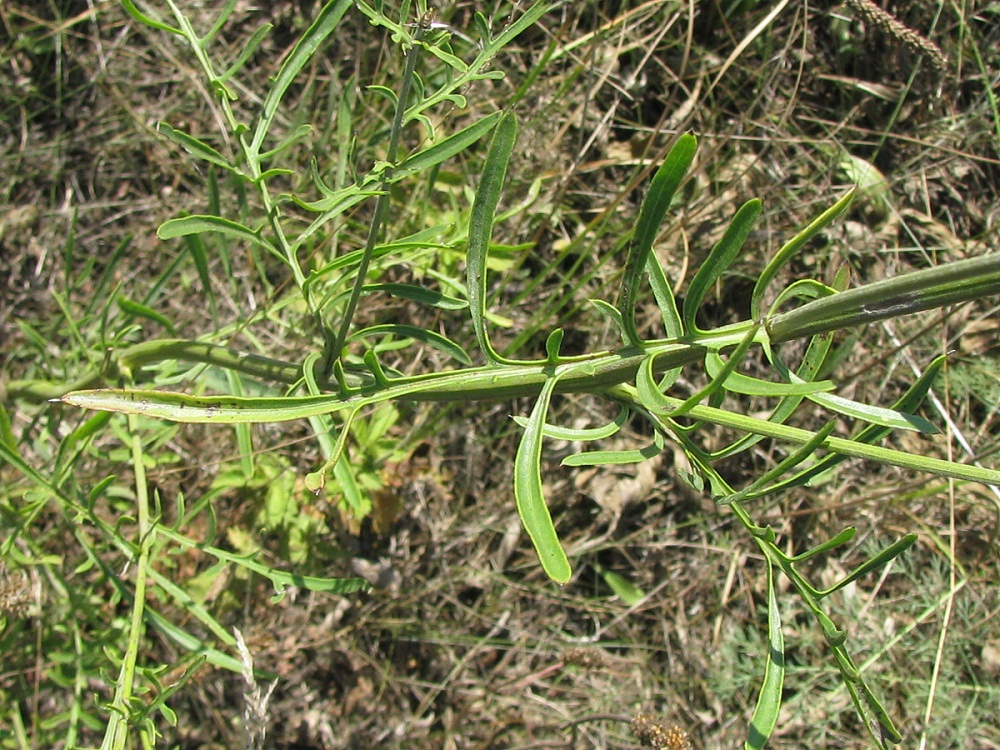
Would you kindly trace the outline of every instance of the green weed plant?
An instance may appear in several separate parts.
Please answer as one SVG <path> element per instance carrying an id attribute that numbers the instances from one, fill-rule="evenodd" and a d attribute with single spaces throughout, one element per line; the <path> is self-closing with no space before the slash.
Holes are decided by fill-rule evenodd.
<path id="1" fill-rule="evenodd" d="M 258 105 L 245 111 L 235 81 L 270 29 L 263 25 L 235 60 L 224 66 L 212 57 L 213 42 L 237 4 L 230 0 L 208 32 L 198 32 L 175 0 L 164 0 L 162 14 L 122 0 L 134 20 L 186 43 L 212 92 L 234 148 L 230 153 L 164 122 L 159 132 L 211 169 L 224 173 L 257 199 L 259 218 L 216 212 L 172 218 L 157 229 L 159 239 L 186 241 L 207 290 L 207 239 L 244 244 L 284 267 L 295 290 L 290 295 L 322 333 L 321 343 L 298 362 L 271 359 L 204 340 L 169 339 L 117 344 L 102 362 L 66 382 L 20 381 L 7 384 L 10 399 L 51 400 L 97 413 L 64 440 L 54 475 L 45 475 L 22 458 L 7 420 L 0 454 L 37 488 L 35 504 L 19 509 L 20 527 L 26 529 L 49 500 L 118 547 L 132 564 L 130 581 L 106 565 L 88 534 L 78 531 L 77 541 L 131 609 L 103 748 L 124 748 L 133 729 L 146 747 L 156 743 L 155 713 L 175 722 L 157 673 L 139 666 L 142 633 L 150 625 L 191 655 L 184 665 L 189 675 L 204 661 L 241 673 L 234 636 L 151 561 L 187 548 L 271 580 L 279 594 L 288 585 L 348 595 L 364 587 L 362 580 L 299 576 L 262 563 L 251 549 L 236 554 L 182 532 L 198 512 L 214 519 L 209 498 L 189 508 L 179 496 L 172 524 L 165 524 L 142 468 L 156 459 L 141 439 L 145 419 L 235 427 L 243 445 L 249 445 L 248 424 L 307 419 L 327 461 L 305 478 L 310 490 L 335 483 L 358 515 L 367 512 L 365 493 L 349 458 L 355 428 L 383 404 L 534 398 L 530 413 L 515 418 L 522 431 L 514 463 L 513 496 L 544 573 L 559 586 L 573 583 L 573 565 L 554 525 L 542 488 L 545 439 L 599 443 L 636 417 L 652 428 L 652 443 L 636 450 L 586 450 L 563 459 L 568 468 L 641 462 L 674 444 L 692 467 L 683 479 L 736 517 L 767 564 L 765 671 L 744 746 L 762 749 L 775 730 L 782 700 L 785 649 L 777 577 L 783 574 L 808 608 L 876 746 L 899 743 L 902 736 L 850 653 L 846 630 L 825 606 L 827 597 L 890 562 L 915 543 L 916 534 L 904 535 L 830 586 L 817 587 L 797 567 L 851 541 L 855 528 L 831 529 L 828 540 L 798 553 L 753 518 L 760 499 L 809 485 L 848 458 L 860 458 L 970 482 L 1000 484 L 1000 472 L 881 446 L 891 431 L 936 432 L 918 413 L 945 361 L 941 356 L 889 407 L 856 402 L 835 394 L 835 383 L 819 378 L 839 330 L 997 294 L 1000 289 L 1000 254 L 958 261 L 850 289 L 843 273 L 830 285 L 809 278 L 775 289 L 782 271 L 798 251 L 849 209 L 851 190 L 782 246 L 756 279 L 745 321 L 703 329 L 698 312 L 715 285 L 741 257 L 764 207 L 758 199 L 744 203 L 690 281 L 680 306 L 653 247 L 666 219 L 682 200 L 679 189 L 697 154 L 696 136 L 680 134 L 649 184 L 626 252 L 617 299 L 591 301 L 613 324 L 622 342 L 610 350 L 565 355 L 561 328 L 549 333 L 541 359 L 515 359 L 496 349 L 490 336 L 490 262 L 499 203 L 518 134 L 513 108 L 488 114 L 454 133 L 439 132 L 429 112 L 466 106 L 463 91 L 476 82 L 503 77 L 490 62 L 551 7 L 536 1 L 499 29 L 477 12 L 472 60 L 455 52 L 450 34 L 424 4 L 405 2 L 392 18 L 382 3 L 336 0 L 327 3 L 287 56 Z M 406 62 L 399 88 L 371 87 L 394 107 L 383 159 L 355 179 L 336 169 L 333 184 L 314 162 L 309 175 L 289 168 L 287 156 L 313 131 L 309 125 L 284 133 L 275 125 L 297 79 L 350 13 L 359 13 L 392 38 Z M 467 220 L 456 227 L 437 227 L 405 237 L 392 237 L 393 188 L 433 177 L 443 164 L 488 137 L 490 141 Z M 110 412 L 128 415 L 124 433 L 134 466 L 137 537 L 130 541 L 92 509 L 106 483 L 80 498 L 62 488 L 76 452 L 111 425 Z M 358 328 L 358 303 L 375 293 L 450 310 L 466 310 L 481 364 L 462 347 L 468 327 L 442 332 L 400 321 Z M 206 364 L 227 374 L 230 395 L 196 395 L 135 387 L 150 367 L 169 361 Z M 446 287 L 384 281 L 382 274 L 389 263 L 408 263 L 456 247 L 464 252 L 465 281 Z M 548 421 L 554 394 L 591 394 L 617 405 L 621 416 L 604 426 L 573 430 Z M 733 487 L 716 467 L 765 439 L 788 445 L 780 461 L 745 486 Z M 365 245 L 326 259 L 316 255 L 348 213 L 365 202 L 374 202 Z M 435 347 L 457 366 L 406 377 L 384 365 L 380 354 L 406 346 Z M 193 617 L 210 637 L 197 637 L 159 613 L 147 590 L 152 584 Z M 662 319 L 664 338 L 643 338 L 636 313 L 647 302 L 647 283 Z M 685 367 L 701 368 L 706 385 L 682 399 L 670 391 Z M 750 377 L 739 370 L 751 350 L 762 351 L 773 379 Z M 802 410 L 831 414 L 824 427 L 814 432 L 787 424 Z M 743 435 L 710 451 L 699 436 L 715 425 Z M 404 153 L 401 135 L 415 121 L 430 135 L 426 144 Z M 737 405 L 748 397 L 772 399 L 767 417 L 747 416 Z M 849 435 L 835 436 L 839 417 L 858 425 Z M 781 344 L 805 341 L 794 364 Z M 156 311 L 133 303 L 131 313 L 156 320 Z M 425 60 L 436 64 L 432 85 L 420 73 Z M 311 186 L 316 198 L 282 188 L 289 184 Z M 269 384 L 246 396 L 243 378 Z M 156 699 L 147 699 L 139 684 L 157 686 Z M 18 549 L 8 541 L 2 551 L 6 560 Z M 98 387 L 118 379 L 125 387 Z"/>

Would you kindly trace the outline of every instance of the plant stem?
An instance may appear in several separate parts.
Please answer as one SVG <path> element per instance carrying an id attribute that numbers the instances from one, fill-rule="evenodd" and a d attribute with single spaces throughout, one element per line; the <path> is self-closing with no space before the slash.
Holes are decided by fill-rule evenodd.
<path id="1" fill-rule="evenodd" d="M 418 43 L 422 35 L 422 29 L 418 29 L 414 37 L 414 42 L 406 54 L 406 61 L 401 88 L 397 101 L 390 133 L 390 138 L 386 159 L 390 165 L 384 170 L 373 217 L 370 225 L 366 243 L 356 274 L 353 288 L 343 315 L 339 332 L 332 345 L 326 350 L 322 371 L 324 375 L 329 376 L 336 360 L 340 359 L 348 336 L 362 291 L 381 227 L 387 217 L 391 202 L 390 182 L 393 170 L 392 166 L 396 161 L 403 121 L 418 55 Z"/>
<path id="2" fill-rule="evenodd" d="M 143 626 L 147 570 L 152 542 L 152 525 L 150 519 L 148 489 L 145 473 L 144 456 L 137 417 L 130 415 L 128 420 L 132 441 L 132 461 L 135 473 L 139 546 L 139 553 L 134 563 L 136 567 L 132 614 L 129 628 L 128 639 L 114 698 L 111 707 L 111 715 L 102 746 L 102 750 L 123 750 L 126 746 L 128 734 L 131 701 L 134 687 L 136 665 L 140 641 L 144 630 Z M 145 733 L 145 729 L 140 725 L 139 732 Z"/>

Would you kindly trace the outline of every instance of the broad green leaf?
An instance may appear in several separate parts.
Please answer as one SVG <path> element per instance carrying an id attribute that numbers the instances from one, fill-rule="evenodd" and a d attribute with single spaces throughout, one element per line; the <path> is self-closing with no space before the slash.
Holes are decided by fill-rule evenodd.
<path id="1" fill-rule="evenodd" d="M 507 169 L 516 138 L 516 120 L 512 112 L 503 115 L 496 127 L 473 203 L 468 234 L 467 273 L 467 285 L 472 322 L 480 349 L 490 362 L 499 364 L 502 360 L 490 343 L 485 323 L 486 305 L 486 269 L 495 213 L 502 191 Z"/>
<path id="2" fill-rule="evenodd" d="M 299 39 L 279 70 L 265 98 L 249 149 L 250 153 L 254 155 L 259 154 L 264 140 L 286 92 L 300 72 L 319 49 L 328 36 L 334 32 L 345 14 L 353 4 L 353 0 L 331 0 L 322 9 L 316 19 Z"/>
<path id="3" fill-rule="evenodd" d="M 781 705 L 785 660 L 783 637 L 778 606 L 773 565 L 770 558 L 765 557 L 767 562 L 768 612 L 768 653 L 766 658 L 764 679 L 750 724 L 749 738 L 744 745 L 745 750 L 763 750 L 776 725 Z"/>
<path id="4" fill-rule="evenodd" d="M 641 207 L 632 244 L 623 275 L 618 307 L 622 315 L 629 343 L 636 345 L 641 343 L 635 320 L 635 307 L 642 276 L 646 271 L 654 241 L 675 193 L 692 162 L 697 148 L 697 139 L 692 135 L 686 134 L 681 136 L 671 149 L 663 163 L 654 176 Z"/>
<path id="5" fill-rule="evenodd" d="M 707 258 L 690 283 L 683 307 L 683 321 L 685 329 L 690 332 L 699 331 L 696 324 L 696 314 L 711 287 L 734 262 L 747 239 L 762 211 L 762 202 L 758 199 L 751 199 L 739 209 L 720 240 L 713 248 Z"/>
<path id="6" fill-rule="evenodd" d="M 467 353 L 456 343 L 435 331 L 406 324 L 379 324 L 362 329 L 352 334 L 348 339 L 352 341 L 371 336 L 393 335 L 404 338 L 409 338 L 420 341 L 446 353 L 463 364 L 471 366 L 472 362 Z"/>
<path id="7" fill-rule="evenodd" d="M 545 573 L 556 583 L 564 585 L 571 579 L 572 571 L 568 560 L 560 542 L 544 497 L 541 475 L 541 456 L 544 421 L 556 382 L 556 378 L 549 378 L 543 387 L 536 401 L 516 454 L 514 466 L 514 494 L 519 515 L 536 551 Z"/>

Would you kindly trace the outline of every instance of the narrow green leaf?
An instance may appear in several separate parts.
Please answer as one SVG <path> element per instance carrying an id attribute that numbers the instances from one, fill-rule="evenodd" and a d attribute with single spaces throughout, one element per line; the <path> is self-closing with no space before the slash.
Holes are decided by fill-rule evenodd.
<path id="1" fill-rule="evenodd" d="M 241 174 L 230 161 L 218 151 L 203 141 L 173 127 L 161 121 L 157 127 L 157 131 L 193 155 L 205 161 L 216 165 L 236 174 Z"/>
<path id="2" fill-rule="evenodd" d="M 918 539 L 918 535 L 910 533 L 906 535 L 865 562 L 841 580 L 829 588 L 818 593 L 818 597 L 825 597 L 841 589 L 872 571 L 882 568 L 898 556 L 909 549 Z"/>
<path id="3" fill-rule="evenodd" d="M 299 39 L 295 46 L 282 65 L 272 85 L 265 98 L 249 149 L 252 154 L 256 155 L 260 153 L 262 145 L 283 97 L 299 73 L 316 53 L 327 37 L 335 31 L 345 13 L 353 4 L 353 0 L 331 0 L 322 9 L 316 19 Z"/>
<path id="4" fill-rule="evenodd" d="M 247 42 L 243 45 L 237 58 L 233 63 L 217 80 L 221 84 L 223 84 L 239 72 L 250 58 L 257 50 L 264 39 L 274 26 L 270 23 L 266 23 L 258 28 Z"/>
<path id="5" fill-rule="evenodd" d="M 758 199 L 751 199 L 739 209 L 720 240 L 713 248 L 708 257 L 691 281 L 683 307 L 683 322 L 686 330 L 690 332 L 699 331 L 696 324 L 696 314 L 711 287 L 734 262 L 747 239 L 762 211 L 762 202 Z"/>
<path id="6" fill-rule="evenodd" d="M 654 457 L 662 452 L 665 446 L 665 442 L 661 433 L 655 432 L 653 438 L 653 442 L 639 449 L 596 451 L 588 451 L 567 456 L 560 463 L 565 466 L 573 467 L 607 465 L 626 465 L 640 463 Z"/>
<path id="7" fill-rule="evenodd" d="M 560 542 L 544 497 L 541 475 L 541 453 L 545 418 L 557 378 L 549 378 L 543 387 L 536 401 L 516 454 L 514 468 L 514 492 L 519 515 L 536 551 L 545 573 L 556 583 L 564 586 L 570 579 L 573 572 Z"/>
<path id="8" fill-rule="evenodd" d="M 792 383 L 778 383 L 759 379 L 736 372 L 730 372 L 722 386 L 729 392 L 752 396 L 767 397 L 802 396 L 809 394 L 828 391 L 834 389 L 833 381 L 804 381 Z M 719 376 L 724 370 L 726 363 L 717 351 L 711 349 L 706 355 L 705 362 L 706 374 L 713 379 Z"/>
<path id="9" fill-rule="evenodd" d="M 128 13 L 139 22 L 158 30 L 177 35 L 183 36 L 182 30 L 167 24 L 141 12 L 132 0 L 122 0 L 122 4 Z"/>
<path id="10" fill-rule="evenodd" d="M 147 306 L 136 302 L 129 299 L 123 295 L 119 295 L 116 300 L 119 308 L 129 316 L 150 320 L 159 324 L 165 327 L 171 335 L 176 335 L 176 331 L 171 321 L 166 316 Z"/>
<path id="11" fill-rule="evenodd" d="M 785 661 L 783 637 L 778 606 L 773 565 L 770 559 L 766 557 L 768 574 L 767 580 L 768 592 L 768 652 L 766 660 L 764 678 L 753 715 L 751 719 L 749 737 L 743 746 L 747 750 L 763 750 L 777 722 L 781 704 Z"/>
<path id="12" fill-rule="evenodd" d="M 893 429 L 913 431 L 929 434 L 935 434 L 939 432 L 938 428 L 927 420 L 915 414 L 908 414 L 901 411 L 859 402 L 831 393 L 810 393 L 805 396 L 819 405 L 836 413 L 868 422 L 877 425 Z M 793 374 L 793 382 L 798 380 Z"/>
<path id="13" fill-rule="evenodd" d="M 751 498 L 758 498 L 771 493 L 773 490 L 766 486 L 779 477 L 785 474 L 810 457 L 821 447 L 823 443 L 832 433 L 836 425 L 835 421 L 831 420 L 820 429 L 811 440 L 805 443 L 776 464 L 776 465 L 753 481 L 750 485 L 736 494 L 730 499 L 726 499 L 725 504 Z"/>
<path id="14" fill-rule="evenodd" d="M 467 285 L 472 322 L 480 348 L 489 361 L 496 363 L 503 361 L 490 344 L 485 322 L 486 310 L 486 279 L 487 262 L 496 208 L 500 198 L 510 158 L 515 144 L 517 123 L 514 114 L 510 112 L 504 114 L 496 126 L 472 208 L 468 236 L 467 273 Z"/>
<path id="15" fill-rule="evenodd" d="M 645 592 L 627 580 L 624 576 L 609 570 L 598 563 L 594 563 L 594 567 L 596 571 L 604 580 L 614 593 L 629 607 L 635 606 L 641 602 L 646 596 Z"/>
<path id="16" fill-rule="evenodd" d="M 205 215 L 193 215 L 171 219 L 161 224 L 157 231 L 157 236 L 163 240 L 208 232 L 220 233 L 226 236 L 256 244 L 276 254 L 276 249 L 255 231 L 237 222 L 217 216 Z"/>
<path id="17" fill-rule="evenodd" d="M 410 338 L 429 345 L 446 353 L 463 364 L 472 366 L 472 361 L 468 355 L 459 345 L 443 335 L 431 330 L 405 324 L 381 324 L 364 328 L 352 334 L 348 339 L 352 341 L 371 336 L 393 335 L 404 338 Z"/>
<path id="18" fill-rule="evenodd" d="M 407 299 L 444 310 L 460 310 L 468 307 L 468 302 L 442 293 L 424 286 L 398 283 L 374 283 L 365 285 L 364 290 L 367 293 L 383 292 L 397 298 Z"/>
<path id="19" fill-rule="evenodd" d="M 500 111 L 489 114 L 472 125 L 446 138 L 441 141 L 406 158 L 396 169 L 393 174 L 392 183 L 396 181 L 440 164 L 453 156 L 464 151 L 477 141 L 494 127 L 503 115 Z"/>
<path id="20" fill-rule="evenodd" d="M 609 438 L 617 433 L 630 415 L 629 409 L 624 405 L 615 420 L 605 425 L 591 428 L 581 428 L 577 429 L 558 426 L 547 423 L 543 426 L 543 435 L 548 438 L 559 440 L 586 442 Z M 528 419 L 519 415 L 514 415 L 513 419 L 521 428 L 526 428 L 528 424 Z"/>
<path id="21" fill-rule="evenodd" d="M 835 536 L 824 542 L 798 555 L 793 556 L 788 559 L 792 562 L 799 562 L 804 561 L 849 542 L 855 536 L 857 531 L 856 527 L 847 527 Z"/>
<path id="22" fill-rule="evenodd" d="M 804 245 L 845 212 L 855 197 L 856 189 L 852 189 L 832 206 L 817 217 L 800 232 L 783 246 L 768 263 L 758 277 L 753 290 L 750 303 L 751 319 L 757 320 L 761 318 L 763 298 L 768 287 L 780 270 Z"/>
<path id="23" fill-rule="evenodd" d="M 647 270 L 647 265 L 654 241 L 666 212 L 694 157 L 697 147 L 697 140 L 692 134 L 684 134 L 677 141 L 654 176 L 641 207 L 632 244 L 624 271 L 618 307 L 622 315 L 629 343 L 636 345 L 641 343 L 635 320 L 637 296 L 643 273 Z"/>

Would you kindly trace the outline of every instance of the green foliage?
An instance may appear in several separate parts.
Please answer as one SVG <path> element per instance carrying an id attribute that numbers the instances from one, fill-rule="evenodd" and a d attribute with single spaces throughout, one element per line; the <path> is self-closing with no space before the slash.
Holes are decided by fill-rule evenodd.
<path id="1" fill-rule="evenodd" d="M 214 331 L 204 340 L 131 341 L 140 323 L 174 329 L 152 299 L 130 300 L 101 279 L 109 301 L 73 323 L 90 352 L 113 351 L 107 361 L 80 366 L 66 384 L 18 381 L 8 388 L 18 398 L 58 398 L 68 406 L 129 415 L 125 424 L 101 413 L 66 433 L 48 476 L 24 461 L 8 428 L 0 445 L 0 456 L 18 472 L 23 502 L 4 501 L 3 511 L 27 552 L 5 541 L 4 556 L 44 570 L 67 593 L 73 586 L 56 562 L 33 551 L 29 529 L 45 504 L 84 525 L 99 541 L 77 528 L 77 571 L 90 571 L 129 613 L 110 630 L 98 621 L 89 623 L 118 648 L 112 661 L 119 671 L 107 711 L 105 748 L 126 748 L 133 731 L 146 746 L 156 744 L 158 721 L 178 721 L 166 702 L 203 661 L 239 672 L 235 640 L 219 613 L 205 605 L 206 592 L 227 569 L 270 582 L 279 596 L 291 587 L 348 596 L 366 587 L 361 580 L 305 573 L 327 526 L 303 512 L 313 491 L 334 492 L 341 507 L 359 519 L 370 512 L 379 462 L 400 445 L 389 436 L 408 403 L 534 398 L 514 457 L 513 494 L 518 513 L 546 574 L 560 586 L 572 583 L 577 552 L 564 548 L 547 504 L 543 474 L 545 438 L 591 442 L 606 440 L 634 418 L 653 432 L 650 444 L 640 449 L 583 451 L 562 461 L 569 467 L 644 461 L 674 444 L 693 467 L 687 481 L 736 518 L 768 565 L 762 686 L 748 726 L 746 748 L 763 748 L 777 726 L 785 675 L 785 643 L 776 573 L 781 572 L 810 614 L 865 727 L 878 745 L 900 742 L 900 733 L 847 647 L 847 632 L 824 600 L 904 553 L 917 538 L 908 533 L 827 587 L 817 587 L 796 567 L 852 540 L 850 527 L 798 554 L 755 520 L 753 501 L 812 483 L 846 457 L 857 457 L 972 482 L 1000 484 L 1000 472 L 877 445 L 892 430 L 931 433 L 935 427 L 917 413 L 943 361 L 939 359 L 890 408 L 857 402 L 834 393 L 836 383 L 817 379 L 829 354 L 832 332 L 1000 292 L 1000 255 L 950 263 L 848 290 L 806 278 L 775 291 L 772 286 L 793 256 L 848 209 L 853 192 L 840 199 L 783 246 L 758 276 L 744 321 L 707 328 L 703 306 L 711 291 L 748 252 L 745 246 L 764 208 L 756 197 L 742 204 L 689 283 L 681 306 L 652 248 L 696 156 L 697 140 L 691 133 L 678 137 L 646 191 L 626 253 L 617 303 L 598 303 L 618 327 L 623 347 L 564 356 L 562 329 L 549 333 L 543 358 L 514 360 L 501 354 L 490 339 L 490 271 L 496 269 L 498 210 L 518 137 L 515 113 L 495 111 L 449 134 L 440 112 L 464 105 L 467 86 L 503 77 L 489 66 L 498 53 L 546 12 L 550 4 L 536 1 L 494 36 L 480 15 L 478 50 L 469 62 L 455 51 L 448 36 L 409 16 L 389 17 L 382 3 L 329 1 L 289 52 L 258 106 L 241 100 L 236 80 L 269 29 L 265 25 L 226 69 L 213 56 L 213 42 L 235 6 L 231 2 L 202 36 L 174 0 L 165 0 L 164 19 L 125 0 L 135 21 L 181 39 L 193 55 L 227 129 L 224 149 L 167 124 L 158 126 L 163 136 L 255 197 L 257 215 L 194 214 L 167 220 L 156 231 L 161 240 L 184 240 L 205 291 L 211 288 L 206 255 L 228 242 L 259 250 L 286 273 L 292 289 L 280 304 L 299 311 L 314 334 L 312 350 L 292 362 L 229 349 L 226 331 Z M 394 108 L 383 154 L 367 173 L 332 180 L 315 163 L 305 170 L 292 155 L 313 130 L 281 126 L 289 92 L 355 7 L 375 29 L 386 29 L 407 63 L 397 89 L 370 87 Z M 146 464 L 165 461 L 170 430 L 156 420 L 234 428 L 241 455 L 190 508 L 181 493 L 169 516 L 145 478 Z M 433 177 L 441 166 L 490 136 L 490 145 L 461 222 L 393 231 L 394 190 Z M 275 456 L 256 458 L 247 424 L 306 419 L 325 463 L 300 482 L 290 463 Z M 72 476 L 73 455 L 118 432 L 126 446 L 135 486 L 111 478 L 92 487 Z M 606 426 L 576 431 L 549 423 L 555 394 L 592 394 L 619 407 L 621 417 Z M 442 326 L 361 320 L 362 298 L 378 294 L 448 312 L 469 311 Z M 785 444 L 779 462 L 743 487 L 733 487 L 719 466 L 766 438 Z M 252 528 L 229 528 L 226 546 L 217 540 L 214 502 L 231 490 L 252 498 Z M 148 628 L 180 648 L 182 672 L 169 686 L 162 679 L 167 665 L 142 665 L 140 655 Z M 350 211 L 372 202 L 364 244 L 338 256 L 324 249 Z M 647 278 L 667 335 L 643 339 L 635 313 Z M 430 348 L 458 364 L 405 375 L 385 362 L 419 357 Z M 179 583 L 158 562 L 188 553 L 207 566 Z M 683 399 L 668 393 L 683 368 L 694 365 L 705 383 Z M 255 535 L 274 533 L 290 571 L 260 556 Z M 828 423 L 815 432 L 786 424 L 802 409 L 830 412 Z M 739 369 L 753 350 L 763 352 L 772 378 L 752 377 Z M 636 604 L 643 592 L 607 571 L 601 573 L 619 596 Z M 742 433 L 732 444 L 713 448 L 703 435 L 714 425 Z M 411 122 L 423 126 L 428 139 L 404 155 L 401 135 Z M 772 402 L 766 416 L 748 416 L 743 407 L 747 395 Z M 804 340 L 804 355 L 791 367 L 781 343 Z M 127 509 L 115 524 L 96 510 L 98 501 Z M 412 269 L 416 280 L 399 284 L 387 272 L 393 265 Z M 447 254 L 464 254 L 465 279 L 455 278 Z M 154 389 L 139 389 L 143 367 L 155 366 Z M 82 637 L 72 621 L 45 635 Z M 848 418 L 858 429 L 838 437 L 835 416 Z M 208 365 L 190 377 L 170 362 Z M 104 327 L 114 298 L 120 315 L 111 331 Z M 67 684 L 103 667 L 80 665 Z M 125 380 L 125 388 L 94 388 L 113 377 Z M 184 623 L 160 613 L 167 605 L 187 616 Z M 85 719 L 81 713 L 68 723 L 69 739 Z M 479 367 L 461 342 L 478 344 Z M 84 651 L 77 647 L 60 658 L 79 662 Z M 191 394 L 162 390 L 182 380 Z M 753 3 L 738 3 L 729 12 L 748 12 Z M 269 382 L 245 388 L 242 376 Z M 192 531 L 196 521 L 209 527 L 203 536 Z M 419 70 L 434 65 L 434 83 Z M 111 553 L 129 566 L 109 564 Z"/>

